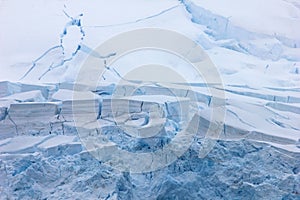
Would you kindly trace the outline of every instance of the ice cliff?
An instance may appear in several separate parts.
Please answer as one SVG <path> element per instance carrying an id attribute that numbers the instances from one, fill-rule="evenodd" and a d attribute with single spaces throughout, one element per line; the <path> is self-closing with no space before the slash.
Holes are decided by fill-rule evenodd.
<path id="1" fill-rule="evenodd" d="M 129 3 L 115 0 L 90 3 L 52 1 L 45 6 L 40 0 L 36 8 L 33 1 L 27 0 L 18 7 L 18 21 L 12 14 L 17 1 L 1 2 L 0 23 L 7 40 L 0 38 L 0 43 L 5 48 L 1 51 L 0 98 L 0 199 L 300 199 L 300 80 L 299 76 L 300 48 L 300 33 L 296 27 L 300 25 L 300 3 L 292 0 L 276 0 L 240 2 L 233 0 L 227 2 L 190 0 L 144 1 L 133 0 Z M 130 96 L 114 97 L 115 88 L 125 93 L 136 87 L 137 83 L 126 81 L 121 86 L 111 81 L 121 79 L 124 74 L 120 68 L 108 65 L 102 78 L 103 84 L 95 88 L 88 85 L 78 85 L 74 91 L 74 79 L 88 54 L 100 59 L 114 55 L 101 55 L 92 50 L 100 43 L 121 32 L 146 27 L 158 27 L 178 31 L 195 41 L 205 50 L 220 72 L 224 85 L 206 85 L 191 76 L 191 86 L 183 83 L 170 83 L 168 90 L 156 83 L 140 85 Z M 187 142 L 189 147 L 178 157 L 167 153 L 165 160 L 147 159 L 151 153 L 167 147 L 184 129 L 188 118 L 195 120 L 195 129 L 188 130 L 194 134 Z M 145 159 L 131 161 L 146 170 L 142 173 L 121 170 L 106 163 L 114 158 L 109 155 L 117 149 L 143 155 Z M 220 124 L 211 121 L 212 110 L 225 109 L 225 115 L 220 134 L 216 137 L 206 137 L 205 133 L 212 123 L 215 127 Z M 220 100 L 210 94 L 210 90 L 224 92 L 223 104 L 215 106 L 212 101 Z M 212 144 L 210 151 L 201 156 L 203 147 Z M 90 123 L 80 124 L 81 119 L 92 119 Z M 146 55 L 138 55 L 136 59 L 147 59 Z M 23 30 L 22 35 L 15 30 L 15 26 Z M 98 154 L 105 155 L 102 160 L 97 159 Z M 130 68 L 129 63 L 124 61 L 125 67 Z M 83 97 L 74 100 L 73 95 Z M 79 123 L 74 123 L 75 115 Z M 194 115 L 187 111 L 196 111 Z M 133 65 L 139 62 L 131 61 Z"/>

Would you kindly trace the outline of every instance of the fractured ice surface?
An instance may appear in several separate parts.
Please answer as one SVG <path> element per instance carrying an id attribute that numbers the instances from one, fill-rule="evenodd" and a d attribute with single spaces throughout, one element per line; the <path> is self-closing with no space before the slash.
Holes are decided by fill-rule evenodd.
<path id="1" fill-rule="evenodd" d="M 46 101 L 46 100 L 42 94 L 41 91 L 37 90 L 33 90 L 35 91 L 30 91 L 26 92 L 18 93 L 8 96 L 1 98 L 3 99 L 14 100 L 20 102 L 42 102 Z"/>
<path id="2" fill-rule="evenodd" d="M 0 121 L 4 119 L 5 119 L 5 118 L 7 114 L 7 107 L 0 107 Z"/>
<path id="3" fill-rule="evenodd" d="M 20 121 L 24 120 L 33 121 L 49 120 L 50 119 L 58 113 L 58 109 L 56 104 L 54 103 L 43 103 L 27 102 L 29 103 L 11 104 L 8 113 L 11 119 L 15 121 Z"/>
<path id="4" fill-rule="evenodd" d="M 271 191 L 267 197 L 297 199 L 299 180 L 299 149 L 300 133 L 298 103 L 289 101 L 280 90 L 264 89 L 263 95 L 253 95 L 260 92 L 254 88 L 226 86 L 226 115 L 223 130 L 217 138 L 205 135 L 210 124 L 212 110 L 225 104 L 210 105 L 211 96 L 206 88 L 200 84 L 189 88 L 184 85 L 172 84 L 169 89 L 180 97 L 173 97 L 168 90 L 163 90 L 156 86 L 143 87 L 133 96 L 113 97 L 114 88 L 103 86 L 93 91 L 88 91 L 89 86 L 82 86 L 80 91 L 73 93 L 68 89 L 55 89 L 44 102 L 17 102 L 7 99 L 24 94 L 20 88 L 19 93 L 2 98 L 8 98 L 2 101 L 2 119 L 0 123 L 0 139 L 1 177 L 4 182 L 0 184 L 4 197 L 27 198 L 54 198 L 60 196 L 71 198 L 75 192 L 77 196 L 86 195 L 92 198 L 100 196 L 104 198 L 137 199 L 147 196 L 151 199 L 168 197 L 172 198 L 179 197 L 184 193 L 189 199 L 214 197 L 218 199 L 239 196 L 247 199 L 251 197 L 263 198 L 264 191 Z M 172 142 L 183 127 L 184 121 L 188 116 L 191 101 L 198 101 L 192 106 L 200 106 L 196 116 L 199 120 L 199 126 L 193 125 L 192 129 L 195 133 L 190 149 L 169 166 L 154 172 L 138 174 L 124 172 L 122 173 L 102 163 L 108 161 L 115 162 L 111 154 L 121 147 L 125 152 L 146 153 L 162 149 Z M 211 152 L 205 158 L 199 158 L 198 153 L 205 141 L 210 137 L 217 142 Z M 145 156 L 143 161 L 133 160 L 137 167 L 141 161 L 146 169 L 158 164 Z M 25 92 L 27 100 L 33 98 L 40 90 L 32 92 Z M 95 159 L 88 151 L 103 155 L 101 162 Z M 298 90 L 289 93 L 289 99 L 298 99 Z M 212 89 L 222 89 L 218 86 L 208 86 Z M 72 88 L 64 84 L 62 88 Z M 149 185 L 144 185 L 146 181 Z"/>
<path id="5" fill-rule="evenodd" d="M 52 1 L 40 12 L 51 13 L 50 19 L 37 24 L 23 7 L 30 9 L 36 8 L 28 1 L 16 13 L 23 13 L 22 20 L 15 17 L 14 1 L 2 3 L 7 6 L 0 15 L 1 30 L 7 41 L 0 41 L 5 51 L 1 52 L 1 80 L 0 87 L 0 199 L 278 199 L 299 199 L 300 171 L 300 139 L 299 38 L 299 3 L 292 0 L 267 0 L 263 4 L 258 0 L 240 3 L 236 1 L 217 2 L 213 0 L 153 1 L 146 2 L 135 0 L 131 3 L 112 0 L 100 5 L 84 4 L 80 6 L 65 2 Z M 137 86 L 130 82 L 118 86 L 118 94 L 125 97 L 114 96 L 116 84 L 110 82 L 94 87 L 80 83 L 73 92 L 76 74 L 88 53 L 101 61 L 103 55 L 98 55 L 92 49 L 115 34 L 141 27 L 162 27 L 180 32 L 191 38 L 204 48 L 220 72 L 225 86 L 201 83 L 191 77 L 191 84 L 181 83 L 168 84 L 168 88 L 155 84 Z M 194 134 L 186 152 L 169 165 L 155 171 L 142 173 L 121 172 L 105 163 L 117 149 L 138 154 L 154 152 L 165 148 L 175 140 L 185 139 L 177 135 L 182 131 L 189 112 L 196 110 L 197 125 L 189 128 Z M 205 135 L 210 126 L 219 126 L 212 119 L 212 110 L 226 108 L 220 135 Z M 150 168 L 156 164 L 146 156 L 132 162 L 138 167 L 143 164 Z M 209 142 L 216 143 L 206 157 L 199 157 L 199 152 Z M 13 20 L 14 27 L 26 28 L 21 39 L 6 20 Z M 99 161 L 88 151 L 96 151 L 100 146 L 103 156 Z M 211 91 L 225 91 L 225 100 L 220 96 L 212 96 Z M 106 72 L 118 78 L 117 67 Z M 30 31 L 30 25 L 23 21 L 30 21 L 39 31 Z M 10 55 L 12 51 L 26 56 Z M 40 49 L 31 48 L 37 43 Z M 27 35 L 29 40 L 22 40 Z M 133 94 L 126 94 L 134 89 Z"/>
<path id="6" fill-rule="evenodd" d="M 243 94 L 240 87 L 228 86 L 224 129 L 211 152 L 204 158 L 198 158 L 198 151 L 202 146 L 206 131 L 210 123 L 211 109 L 208 92 L 194 85 L 195 92 L 208 98 L 195 98 L 199 104 L 199 126 L 193 139 L 190 149 L 171 165 L 157 171 L 139 174 L 118 171 L 100 162 L 87 152 L 102 147 L 97 153 L 103 155 L 102 162 L 115 159 L 109 155 L 119 148 L 129 152 L 144 153 L 159 150 L 169 144 L 180 131 L 182 120 L 186 118 L 187 111 L 192 99 L 185 97 L 176 98 L 159 90 L 159 95 L 154 95 L 155 87 L 151 87 L 152 94 L 142 93 L 130 97 L 114 98 L 105 92 L 103 96 L 89 92 L 78 92 L 82 99 L 74 100 L 70 98 L 71 91 L 60 89 L 58 93 L 53 93 L 50 99 L 55 100 L 53 103 L 25 102 L 10 104 L 3 111 L 5 118 L 0 121 L 1 141 L 0 145 L 1 175 L 3 181 L 0 185 L 4 197 L 27 198 L 55 198 L 61 196 L 72 198 L 75 192 L 77 196 L 88 196 L 92 199 L 100 196 L 104 198 L 137 199 L 148 196 L 148 199 L 184 197 L 191 199 L 216 197 L 217 199 L 235 197 L 249 198 L 253 196 L 261 199 L 268 190 L 268 197 L 297 199 L 299 188 L 299 140 L 298 103 L 276 101 L 246 92 L 256 90 L 245 88 Z M 187 94 L 185 86 L 173 86 L 180 94 Z M 75 127 L 74 120 L 93 120 Z M 280 94 L 276 91 L 268 90 L 271 97 Z M 144 157 L 145 168 L 149 165 L 147 157 Z M 295 99 L 298 93 L 288 93 Z M 118 127 L 121 123 L 123 128 Z"/>
<path id="7" fill-rule="evenodd" d="M 60 115 L 64 120 L 68 121 L 72 121 L 74 120 L 73 117 L 82 118 L 84 118 L 90 116 L 91 120 L 96 120 L 99 114 L 100 104 L 99 105 L 99 100 L 95 99 L 88 99 L 86 100 L 67 100 L 62 102 L 62 106 L 61 110 Z"/>
<path id="8" fill-rule="evenodd" d="M 171 119 L 177 122 L 179 122 L 186 119 L 187 115 L 189 99 L 187 98 L 178 98 L 170 96 L 156 95 L 144 95 L 140 96 L 137 96 L 118 98 L 111 99 L 105 98 L 102 103 L 101 116 L 106 117 L 115 115 L 118 116 L 123 114 L 132 113 L 147 112 L 147 113 L 163 111 L 162 115 Z"/>

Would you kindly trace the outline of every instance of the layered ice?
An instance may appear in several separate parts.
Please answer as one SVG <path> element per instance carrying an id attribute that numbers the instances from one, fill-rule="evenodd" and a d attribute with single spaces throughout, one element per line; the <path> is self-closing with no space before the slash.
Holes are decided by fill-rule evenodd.
<path id="1" fill-rule="evenodd" d="M 299 80 L 300 42 L 298 26 L 300 21 L 300 4 L 292 0 L 269 0 L 262 3 L 258 0 L 243 2 L 232 0 L 225 2 L 189 0 L 175 1 L 141 1 L 123 2 L 115 0 L 100 4 L 91 2 L 87 4 L 56 1 L 46 2 L 26 0 L 23 4 L 12 1 L 1 3 L 0 23 L 5 40 L 0 40 L 3 51 L 1 51 L 0 98 L 0 199 L 232 199 L 299 199 L 300 171 L 300 95 Z M 157 83 L 150 83 L 124 81 L 121 85 L 116 82 L 109 82 L 108 78 L 120 79 L 122 68 L 117 66 L 107 67 L 102 77 L 103 82 L 95 87 L 74 82 L 81 65 L 89 53 L 102 63 L 106 55 L 100 55 L 93 51 L 96 46 L 112 36 L 125 31 L 145 27 L 159 27 L 177 31 L 189 37 L 203 47 L 218 69 L 224 82 L 224 86 L 203 83 L 193 76 L 189 77 L 190 83 L 170 83 L 167 88 Z M 181 140 L 189 144 L 189 148 L 171 163 L 152 172 L 136 173 L 119 171 L 108 163 L 114 161 L 113 152 L 121 150 L 146 156 L 132 161 L 137 167 L 147 165 L 154 168 L 155 159 L 147 156 L 167 147 L 181 136 L 193 112 L 195 123 L 189 130 L 194 134 L 190 141 Z M 225 111 L 223 124 L 214 121 L 212 115 L 219 109 Z M 216 127 L 221 130 L 219 134 L 207 135 L 207 130 Z M 221 91 L 225 93 L 225 97 L 212 95 L 210 91 Z M 211 148 L 206 156 L 199 155 L 206 146 Z M 173 59 L 167 66 L 177 66 Z M 148 56 L 144 55 L 136 59 L 142 60 Z M 100 159 L 95 153 L 104 153 Z M 168 153 L 165 160 L 172 159 Z M 127 97 L 128 91 L 135 91 Z M 132 61 L 122 64 L 139 63 Z"/>
<path id="2" fill-rule="evenodd" d="M 221 90 L 218 86 L 193 85 L 193 87 L 177 84 L 171 84 L 169 90 L 162 90 L 159 86 L 143 87 L 133 96 L 117 97 L 113 95 L 113 88 L 103 86 L 94 91 L 86 91 L 87 86 L 81 86 L 83 92 L 57 88 L 44 102 L 17 102 L 9 103 L 8 98 L 24 94 L 21 89 L 18 93 L 5 97 L 7 103 L 3 103 L 0 133 L 1 176 L 3 181 L 0 186 L 4 198 L 54 198 L 61 196 L 72 198 L 74 194 L 91 198 L 124 199 L 138 199 L 146 196 L 150 199 L 184 197 L 200 199 L 213 197 L 218 199 L 235 197 L 252 198 L 264 198 L 264 192 L 269 192 L 268 197 L 297 199 L 299 180 L 299 148 L 300 134 L 298 104 L 298 89 L 291 89 L 288 97 L 284 96 L 287 91 L 268 88 L 261 90 L 239 86 L 225 86 L 226 95 L 225 104 L 210 104 L 211 98 L 221 98 L 211 96 L 206 88 Z M 195 134 L 187 151 L 168 166 L 157 171 L 138 174 L 126 172 L 122 173 L 106 164 L 111 159 L 110 154 L 118 149 L 139 154 L 153 152 L 168 146 L 183 129 L 189 113 L 196 108 L 197 112 L 198 126 L 194 124 L 192 128 Z M 219 136 L 206 135 L 207 128 L 217 125 L 211 119 L 213 109 L 226 106 L 225 120 Z M 210 153 L 205 158 L 199 158 L 199 152 L 208 141 L 215 143 Z M 93 157 L 95 148 L 102 147 L 96 151 L 98 155 L 107 152 L 100 161 Z M 34 99 L 37 93 L 34 89 L 33 92 L 25 92 L 27 99 Z M 146 156 L 143 163 L 151 168 Z M 170 90 L 175 91 L 176 97 L 169 94 Z M 200 188 L 210 188 L 209 192 L 205 193 L 206 189 Z M 62 88 L 68 88 L 64 83 Z"/>

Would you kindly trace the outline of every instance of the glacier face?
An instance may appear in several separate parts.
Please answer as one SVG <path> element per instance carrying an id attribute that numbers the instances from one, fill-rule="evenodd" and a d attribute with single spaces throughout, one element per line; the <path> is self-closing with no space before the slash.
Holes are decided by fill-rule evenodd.
<path id="1" fill-rule="evenodd" d="M 0 22 L 3 26 L 3 35 L 8 37 L 7 41 L 0 40 L 6 51 L 0 54 L 1 62 L 0 91 L 0 199 L 300 199 L 300 126 L 299 51 L 300 41 L 297 27 L 300 17 L 299 4 L 292 0 L 267 1 L 263 6 L 259 0 L 247 2 L 247 9 L 237 1 L 229 0 L 233 7 L 226 6 L 224 2 L 189 0 L 176 1 L 170 0 L 162 2 L 158 0 L 149 2 L 133 0 L 130 4 L 116 0 L 88 4 L 54 1 L 45 7 L 40 1 L 37 9 L 32 1 L 27 0 L 18 15 L 24 14 L 24 21 L 31 21 L 30 30 L 20 36 L 11 25 L 23 27 L 9 12 L 15 8 L 14 1 L 1 3 L 5 8 Z M 76 74 L 87 55 L 102 58 L 94 49 L 98 44 L 120 32 L 145 27 L 159 27 L 177 31 L 193 39 L 204 48 L 220 72 L 224 83 L 224 87 L 192 81 L 191 86 L 175 83 L 164 89 L 157 84 L 140 85 L 129 98 L 112 99 L 117 84 L 108 81 L 120 79 L 125 73 L 121 68 L 108 68 L 103 77 L 107 83 L 94 88 L 88 85 L 77 85 L 77 91 L 73 90 Z M 148 164 L 158 168 L 154 171 L 141 173 L 124 172 L 105 162 L 115 158 L 107 156 L 116 148 L 137 154 L 148 153 L 168 147 L 184 127 L 188 113 L 180 111 L 179 105 L 187 109 L 185 102 L 195 100 L 193 109 L 197 110 L 197 127 L 191 131 L 195 134 L 188 143 L 189 148 L 173 160 L 172 154 L 167 155 L 172 162 L 148 163 L 149 159 L 132 161 L 139 169 Z M 225 92 L 225 119 L 219 137 L 204 137 L 209 125 L 218 126 L 211 121 L 212 110 L 216 108 L 210 103 L 218 98 L 211 96 L 210 90 L 221 90 Z M 74 113 L 80 119 L 92 118 L 92 123 L 78 125 L 73 121 Z M 117 87 L 125 93 L 136 87 L 132 82 Z M 102 147 L 104 154 L 100 159 L 94 151 L 95 145 Z M 210 151 L 204 156 L 199 155 L 207 144 Z M 28 15 L 27 10 L 37 13 L 41 20 L 32 15 Z M 138 55 L 136 60 L 147 59 L 147 55 Z M 119 64 L 138 64 L 138 61 L 128 61 Z M 73 101 L 73 94 L 83 98 Z M 174 101 L 173 95 L 183 97 Z M 177 65 L 174 60 L 167 65 Z M 21 41 L 26 35 L 29 40 Z M 37 47 L 28 47 L 38 43 Z"/>
<path id="2" fill-rule="evenodd" d="M 137 154 L 154 152 L 165 147 L 173 141 L 184 125 L 178 111 L 178 101 L 172 104 L 173 96 L 161 96 L 160 86 L 148 86 L 143 88 L 143 94 L 119 99 L 111 99 L 112 87 L 102 87 L 91 95 L 90 93 L 77 91 L 87 98 L 76 101 L 77 110 L 82 109 L 79 115 L 84 118 L 91 114 L 84 111 L 89 106 L 95 107 L 94 122 L 79 127 L 74 124 L 72 102 L 69 98 L 69 93 L 63 84 L 56 84 L 54 91 L 49 91 L 48 102 L 19 102 L 3 105 L 5 109 L 1 122 L 0 158 L 1 162 L 1 199 L 134 199 L 254 199 L 295 199 L 299 198 L 300 170 L 300 157 L 299 140 L 297 103 L 275 101 L 273 97 L 269 100 L 260 95 L 235 94 L 226 100 L 227 107 L 224 128 L 219 138 L 209 138 L 204 136 L 210 123 L 210 97 L 200 86 L 197 91 L 199 125 L 186 151 L 170 163 L 164 162 L 162 166 L 152 161 L 153 169 L 158 166 L 157 170 L 140 173 L 122 171 L 106 162 L 114 159 L 109 157 L 115 147 Z M 198 156 L 202 149 L 209 142 L 213 142 L 213 147 L 205 157 Z M 93 151 L 94 145 L 106 144 L 100 149 L 107 153 L 100 158 Z M 149 160 L 131 160 L 139 168 L 143 168 Z M 177 86 L 175 91 L 179 94 L 187 94 L 185 87 Z M 255 101 L 269 102 L 266 104 L 259 104 Z M 160 95 L 152 95 L 158 89 Z M 98 99 L 93 97 L 101 91 Z M 261 115 L 252 114 L 254 110 Z M 182 98 L 183 103 L 189 98 Z M 34 95 L 34 93 L 23 92 L 27 94 Z M 126 104 L 130 105 L 126 112 Z M 111 108 L 112 100 L 115 105 Z"/>
<path id="3" fill-rule="evenodd" d="M 71 136 L 56 136 L 45 141 L 45 138 L 38 138 L 34 149 L 18 150 L 13 149 L 10 153 L 1 153 L 1 199 L 82 199 L 139 199 L 143 198 L 150 199 L 241 199 L 299 199 L 299 155 L 284 151 L 265 144 L 243 140 L 237 141 L 218 141 L 213 150 L 204 159 L 198 158 L 197 146 L 202 144 L 200 139 L 179 159 L 164 169 L 152 172 L 140 174 L 134 174 L 126 172 L 121 173 L 105 165 L 82 149 L 80 143 L 74 142 L 75 138 Z M 59 144 L 62 140 L 65 144 Z"/>

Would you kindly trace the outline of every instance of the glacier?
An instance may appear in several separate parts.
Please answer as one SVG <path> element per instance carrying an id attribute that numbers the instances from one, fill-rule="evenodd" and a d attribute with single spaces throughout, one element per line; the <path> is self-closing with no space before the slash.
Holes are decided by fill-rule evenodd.
<path id="1" fill-rule="evenodd" d="M 236 0 L 222 2 L 211 0 L 122 1 L 118 0 L 83 3 L 78 1 L 54 1 L 48 2 L 27 0 L 22 3 L 13 0 L 1 2 L 0 24 L 3 28 L 0 39 L 2 49 L 0 55 L 0 199 L 293 199 L 300 199 L 300 68 L 300 32 L 296 27 L 300 25 L 300 4 L 295 0 L 268 0 L 263 3 L 257 0 L 242 3 Z M 119 33 L 146 27 L 152 27 L 174 30 L 196 41 L 206 52 L 220 73 L 224 85 L 205 84 L 201 78 L 193 76 L 193 72 L 188 72 L 189 66 L 165 54 L 158 55 L 150 51 L 128 55 L 129 59 L 120 60 L 113 66 L 107 66 L 100 83 L 96 87 L 86 84 L 76 83 L 77 73 L 89 55 L 101 60 L 115 56 L 114 51 L 107 55 L 101 55 L 94 50 L 99 44 Z M 167 88 L 156 82 L 146 82 L 142 80 L 128 80 L 123 78 L 131 68 L 154 57 L 160 62 L 175 68 L 181 73 L 189 76 L 190 83 L 171 82 Z M 123 165 L 116 165 L 121 160 L 113 154 L 121 149 L 129 160 L 129 170 L 124 170 Z M 213 112 L 224 110 L 224 122 L 212 121 Z M 156 157 L 155 153 L 173 146 L 178 142 L 183 145 L 172 151 L 162 151 L 163 157 Z M 218 135 L 206 134 L 212 127 L 221 131 Z M 225 97 L 212 95 L 211 91 L 224 91 Z M 114 96 L 117 89 L 123 96 Z M 192 126 L 188 126 L 187 119 L 191 120 Z M 131 154 L 143 156 L 130 158 Z M 14 14 L 17 6 L 17 19 Z"/>

